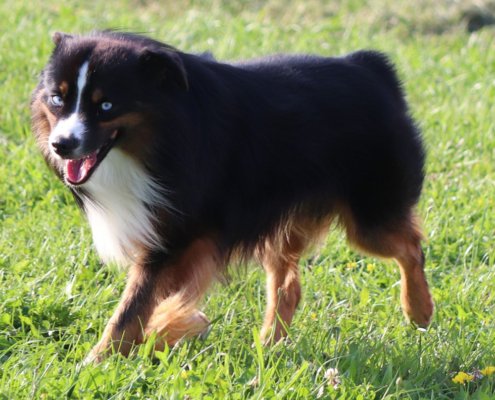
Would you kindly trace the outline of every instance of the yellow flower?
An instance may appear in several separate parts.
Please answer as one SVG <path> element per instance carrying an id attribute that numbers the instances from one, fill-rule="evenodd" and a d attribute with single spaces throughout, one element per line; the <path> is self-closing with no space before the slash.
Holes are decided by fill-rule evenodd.
<path id="1" fill-rule="evenodd" d="M 495 373 L 495 366 L 489 366 L 479 371 L 485 376 L 489 376 Z"/>
<path id="2" fill-rule="evenodd" d="M 474 376 L 465 372 L 461 372 L 463 371 L 460 372 L 451 380 L 455 383 L 464 384 L 473 380 L 474 378 Z"/>
<path id="3" fill-rule="evenodd" d="M 353 269 L 357 267 L 357 263 L 355 262 L 351 262 L 347 263 L 346 267 L 349 269 Z"/>
<path id="4" fill-rule="evenodd" d="M 187 379 L 188 375 L 188 372 L 186 370 L 182 370 L 180 375 L 182 379 Z"/>
<path id="5" fill-rule="evenodd" d="M 376 267 L 375 264 L 369 263 L 366 268 L 368 272 L 372 272 L 374 271 Z"/>
<path id="6" fill-rule="evenodd" d="M 314 313 L 310 313 L 312 314 L 310 315 L 312 320 L 316 320 L 317 318 L 317 314 L 313 312 Z"/>

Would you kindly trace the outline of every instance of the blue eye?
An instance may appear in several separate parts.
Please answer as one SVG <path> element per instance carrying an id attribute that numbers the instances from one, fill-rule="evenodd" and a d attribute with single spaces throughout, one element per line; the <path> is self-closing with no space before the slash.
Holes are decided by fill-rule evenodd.
<path id="1" fill-rule="evenodd" d="M 108 111 L 112 109 L 112 105 L 113 106 L 111 102 L 102 102 L 100 105 L 101 110 L 106 111 Z"/>
<path id="2" fill-rule="evenodd" d="M 58 107 L 64 106 L 63 105 L 64 103 L 62 97 L 58 95 L 52 95 L 50 98 L 50 102 L 53 106 Z"/>

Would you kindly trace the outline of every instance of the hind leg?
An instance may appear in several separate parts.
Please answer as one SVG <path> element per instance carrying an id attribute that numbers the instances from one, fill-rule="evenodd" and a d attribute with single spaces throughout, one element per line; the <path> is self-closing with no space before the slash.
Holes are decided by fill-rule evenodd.
<path id="1" fill-rule="evenodd" d="M 399 266 L 401 277 L 401 302 L 403 311 L 407 319 L 423 327 L 428 325 L 432 317 L 434 306 L 429 290 L 427 281 L 424 272 L 424 256 L 421 247 L 422 235 L 412 211 L 408 216 L 387 227 L 373 228 L 363 228 L 349 214 L 343 217 L 343 221 L 347 231 L 349 241 L 365 252 L 376 256 L 395 259 Z"/>
<path id="2" fill-rule="evenodd" d="M 291 235 L 278 246 L 271 242 L 265 243 L 262 258 L 262 264 L 266 274 L 266 289 L 267 303 L 263 325 L 261 331 L 261 339 L 266 343 L 277 342 L 288 333 L 286 329 L 290 324 L 301 297 L 301 289 L 299 275 L 298 264 L 301 253 L 304 247 L 302 240 L 294 235 Z"/>
<path id="3" fill-rule="evenodd" d="M 291 322 L 301 297 L 301 289 L 298 265 L 301 255 L 309 244 L 316 241 L 328 230 L 331 220 L 315 221 L 307 221 L 294 219 L 291 226 L 268 239 L 264 244 L 263 248 L 259 249 L 259 254 L 267 276 L 266 284 L 267 298 L 267 303 L 264 320 L 261 332 L 261 338 L 267 344 L 276 342 L 287 335 L 287 328 Z"/>

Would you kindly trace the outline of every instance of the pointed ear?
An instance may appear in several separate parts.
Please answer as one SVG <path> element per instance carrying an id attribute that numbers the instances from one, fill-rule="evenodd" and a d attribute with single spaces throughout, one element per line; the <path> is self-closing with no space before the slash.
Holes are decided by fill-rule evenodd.
<path id="1" fill-rule="evenodd" d="M 143 72 L 147 75 L 155 79 L 162 85 L 174 85 L 184 90 L 188 90 L 188 82 L 186 70 L 180 57 L 175 51 L 159 48 L 161 49 L 156 49 L 144 48 L 140 54 L 139 59 Z"/>
<path id="2" fill-rule="evenodd" d="M 64 40 L 67 38 L 71 38 L 73 36 L 60 32 L 56 32 L 52 34 L 52 39 L 53 43 L 57 46 Z"/>

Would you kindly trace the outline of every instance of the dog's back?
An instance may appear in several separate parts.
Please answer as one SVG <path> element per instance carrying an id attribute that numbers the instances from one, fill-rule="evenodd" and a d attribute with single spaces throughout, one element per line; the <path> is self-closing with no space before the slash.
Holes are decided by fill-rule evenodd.
<path id="1" fill-rule="evenodd" d="M 210 170 L 213 176 L 210 183 L 222 176 L 223 180 L 207 187 L 213 192 L 207 197 L 215 197 L 216 221 L 222 224 L 221 228 L 228 248 L 237 244 L 256 244 L 259 238 L 281 223 L 280 218 L 296 209 L 310 219 L 333 213 L 339 204 L 345 203 L 362 226 L 393 224 L 405 215 L 418 200 L 423 180 L 424 153 L 419 133 L 409 115 L 396 74 L 384 54 L 373 52 L 358 52 L 342 58 L 327 58 L 312 56 L 276 56 L 228 65 L 218 63 L 196 66 L 200 73 L 211 76 L 216 89 L 210 89 L 207 81 L 200 84 L 197 96 L 210 98 L 201 109 L 202 127 L 210 132 L 208 139 L 216 145 L 209 150 L 219 158 L 230 155 L 228 170 L 219 162 L 219 170 Z"/>

